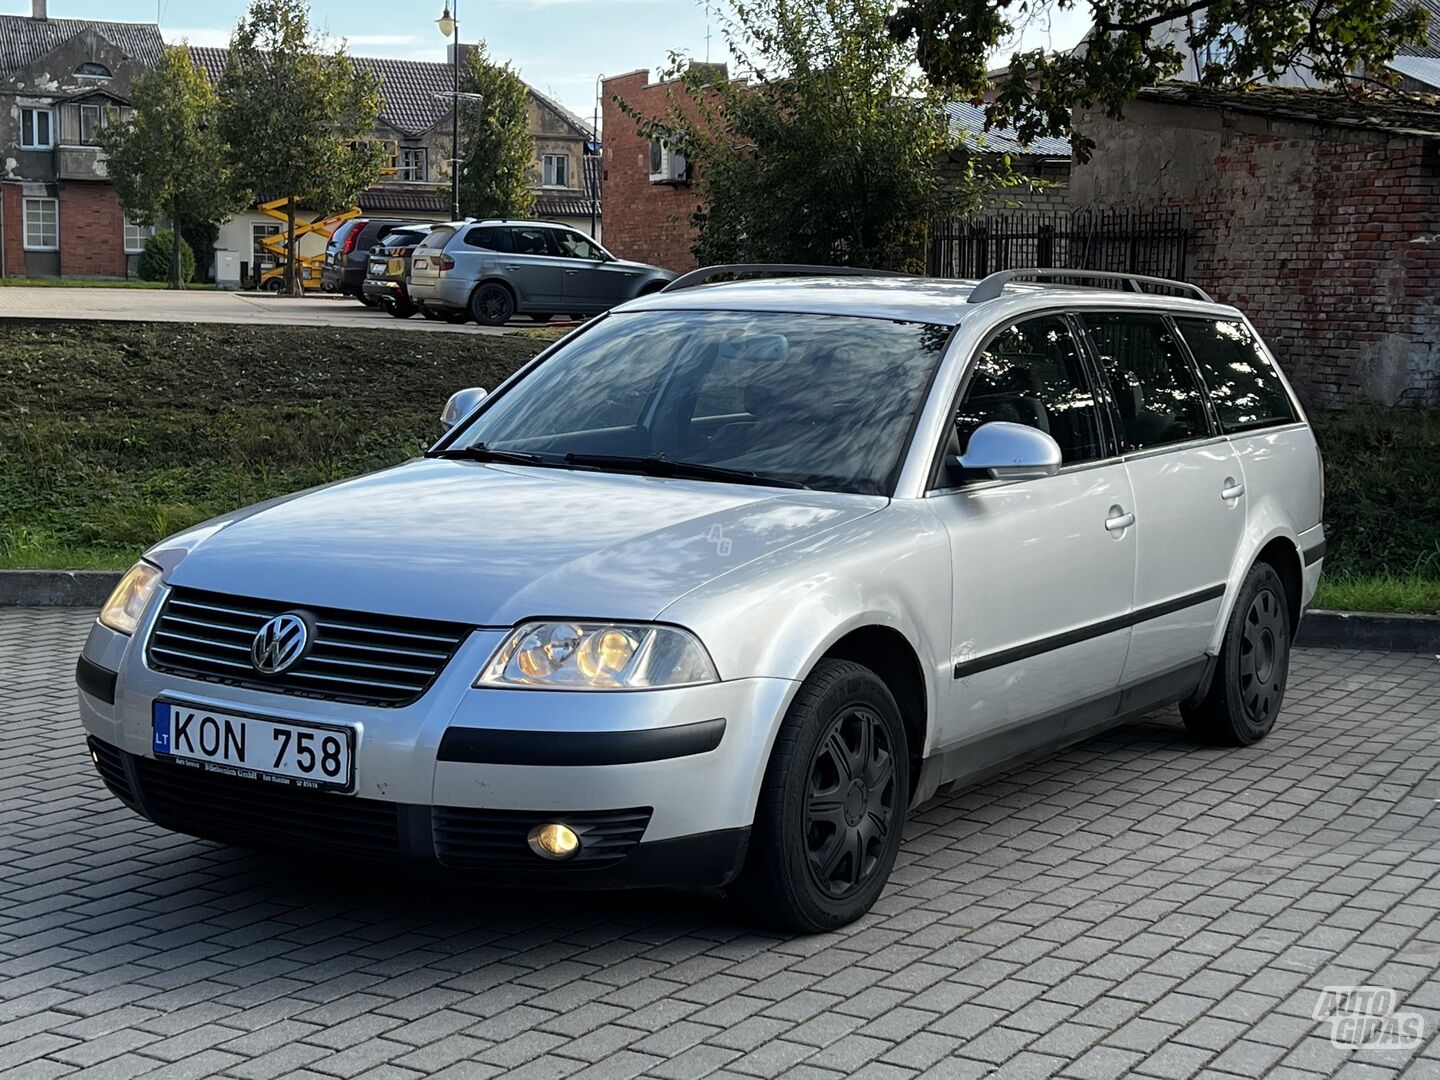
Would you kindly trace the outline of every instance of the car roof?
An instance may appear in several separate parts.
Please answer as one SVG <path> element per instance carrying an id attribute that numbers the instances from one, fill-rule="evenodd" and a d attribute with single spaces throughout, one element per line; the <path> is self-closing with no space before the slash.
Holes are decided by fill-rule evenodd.
<path id="1" fill-rule="evenodd" d="M 520 226 L 553 229 L 563 229 L 570 230 L 574 227 L 560 221 L 528 219 L 464 219 L 435 224 L 458 229 L 473 227 Z"/>
<path id="2" fill-rule="evenodd" d="M 972 279 L 941 279 L 905 276 L 819 276 L 751 278 L 654 293 L 617 307 L 615 311 L 668 310 L 732 310 L 847 315 L 954 326 L 981 313 L 1018 314 L 1037 309 L 1116 307 L 1237 316 L 1235 307 L 1160 294 L 1058 284 L 1010 283 L 996 299 L 974 304 L 967 302 L 980 282 Z"/>

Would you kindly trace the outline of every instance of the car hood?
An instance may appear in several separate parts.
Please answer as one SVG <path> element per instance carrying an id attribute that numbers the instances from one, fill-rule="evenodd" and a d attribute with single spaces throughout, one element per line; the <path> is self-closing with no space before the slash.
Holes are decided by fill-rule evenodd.
<path id="1" fill-rule="evenodd" d="M 887 501 L 880 497 L 431 459 L 271 502 L 215 521 L 158 545 L 148 556 L 167 569 L 170 584 L 292 603 L 506 627 L 529 616 L 647 620 L 699 585 L 757 558 L 879 510 Z"/>
<path id="2" fill-rule="evenodd" d="M 654 274 L 672 280 L 677 276 L 673 273 L 655 265 L 627 260 L 615 259 L 607 265 L 626 270 L 639 271 Z"/>

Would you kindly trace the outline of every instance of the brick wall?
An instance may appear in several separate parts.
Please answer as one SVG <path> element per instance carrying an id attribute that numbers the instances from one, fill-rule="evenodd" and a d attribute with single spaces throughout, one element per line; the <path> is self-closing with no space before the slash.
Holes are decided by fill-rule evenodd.
<path id="1" fill-rule="evenodd" d="M 1264 335 L 1307 404 L 1327 408 L 1358 399 L 1440 405 L 1440 176 L 1434 147 L 1425 138 L 1167 103 L 1141 102 L 1117 122 L 1096 114 L 1081 115 L 1078 122 L 1097 142 L 1091 162 L 1073 168 L 1070 199 L 1074 208 L 1181 206 L 1193 221 L 1189 277 L 1220 300 L 1241 306 Z"/>
<path id="2" fill-rule="evenodd" d="M 72 182 L 62 184 L 59 193 L 60 269 L 63 276 L 124 276 L 126 272 L 121 204 L 113 187 L 108 184 Z"/>
<path id="3" fill-rule="evenodd" d="M 23 211 L 22 190 L 19 184 L 0 184 L 0 198 L 3 202 L 4 235 L 0 239 L 3 244 L 5 272 L 7 276 L 23 276 L 25 272 L 25 254 L 23 248 Z"/>
<path id="4" fill-rule="evenodd" d="M 603 182 L 605 245 L 617 256 L 657 265 L 680 273 L 697 266 L 691 249 L 696 237 L 689 219 L 702 202 L 692 185 L 655 185 L 649 179 L 649 140 L 638 135 L 635 121 L 623 113 L 613 99 L 619 97 L 645 115 L 660 117 L 669 112 L 672 83 L 649 84 L 648 72 L 639 71 L 603 82 Z"/>

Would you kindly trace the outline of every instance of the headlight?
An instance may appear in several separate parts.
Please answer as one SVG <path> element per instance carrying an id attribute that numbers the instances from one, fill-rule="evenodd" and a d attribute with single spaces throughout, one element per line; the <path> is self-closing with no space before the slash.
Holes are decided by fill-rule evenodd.
<path id="1" fill-rule="evenodd" d="M 111 629 L 127 635 L 133 634 L 147 604 L 161 581 L 162 571 L 152 564 L 142 561 L 131 568 L 123 577 L 102 608 L 99 617 L 100 622 Z"/>
<path id="2" fill-rule="evenodd" d="M 509 634 L 483 670 L 475 685 L 493 687 L 528 687 L 568 690 L 629 690 L 696 685 L 718 681 L 718 675 L 705 649 L 692 634 L 674 627 L 637 624 L 552 621 L 524 623 Z"/>

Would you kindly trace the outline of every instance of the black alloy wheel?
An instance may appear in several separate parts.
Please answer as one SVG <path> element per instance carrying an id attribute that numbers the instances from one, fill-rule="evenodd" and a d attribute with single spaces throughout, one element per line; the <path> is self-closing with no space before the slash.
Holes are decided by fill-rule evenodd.
<path id="1" fill-rule="evenodd" d="M 894 754 L 885 726 L 873 711 L 857 706 L 836 718 L 813 755 L 804 811 L 806 853 L 810 871 L 817 885 L 836 900 L 854 895 L 877 871 L 889 834 L 895 823 L 897 803 Z"/>

